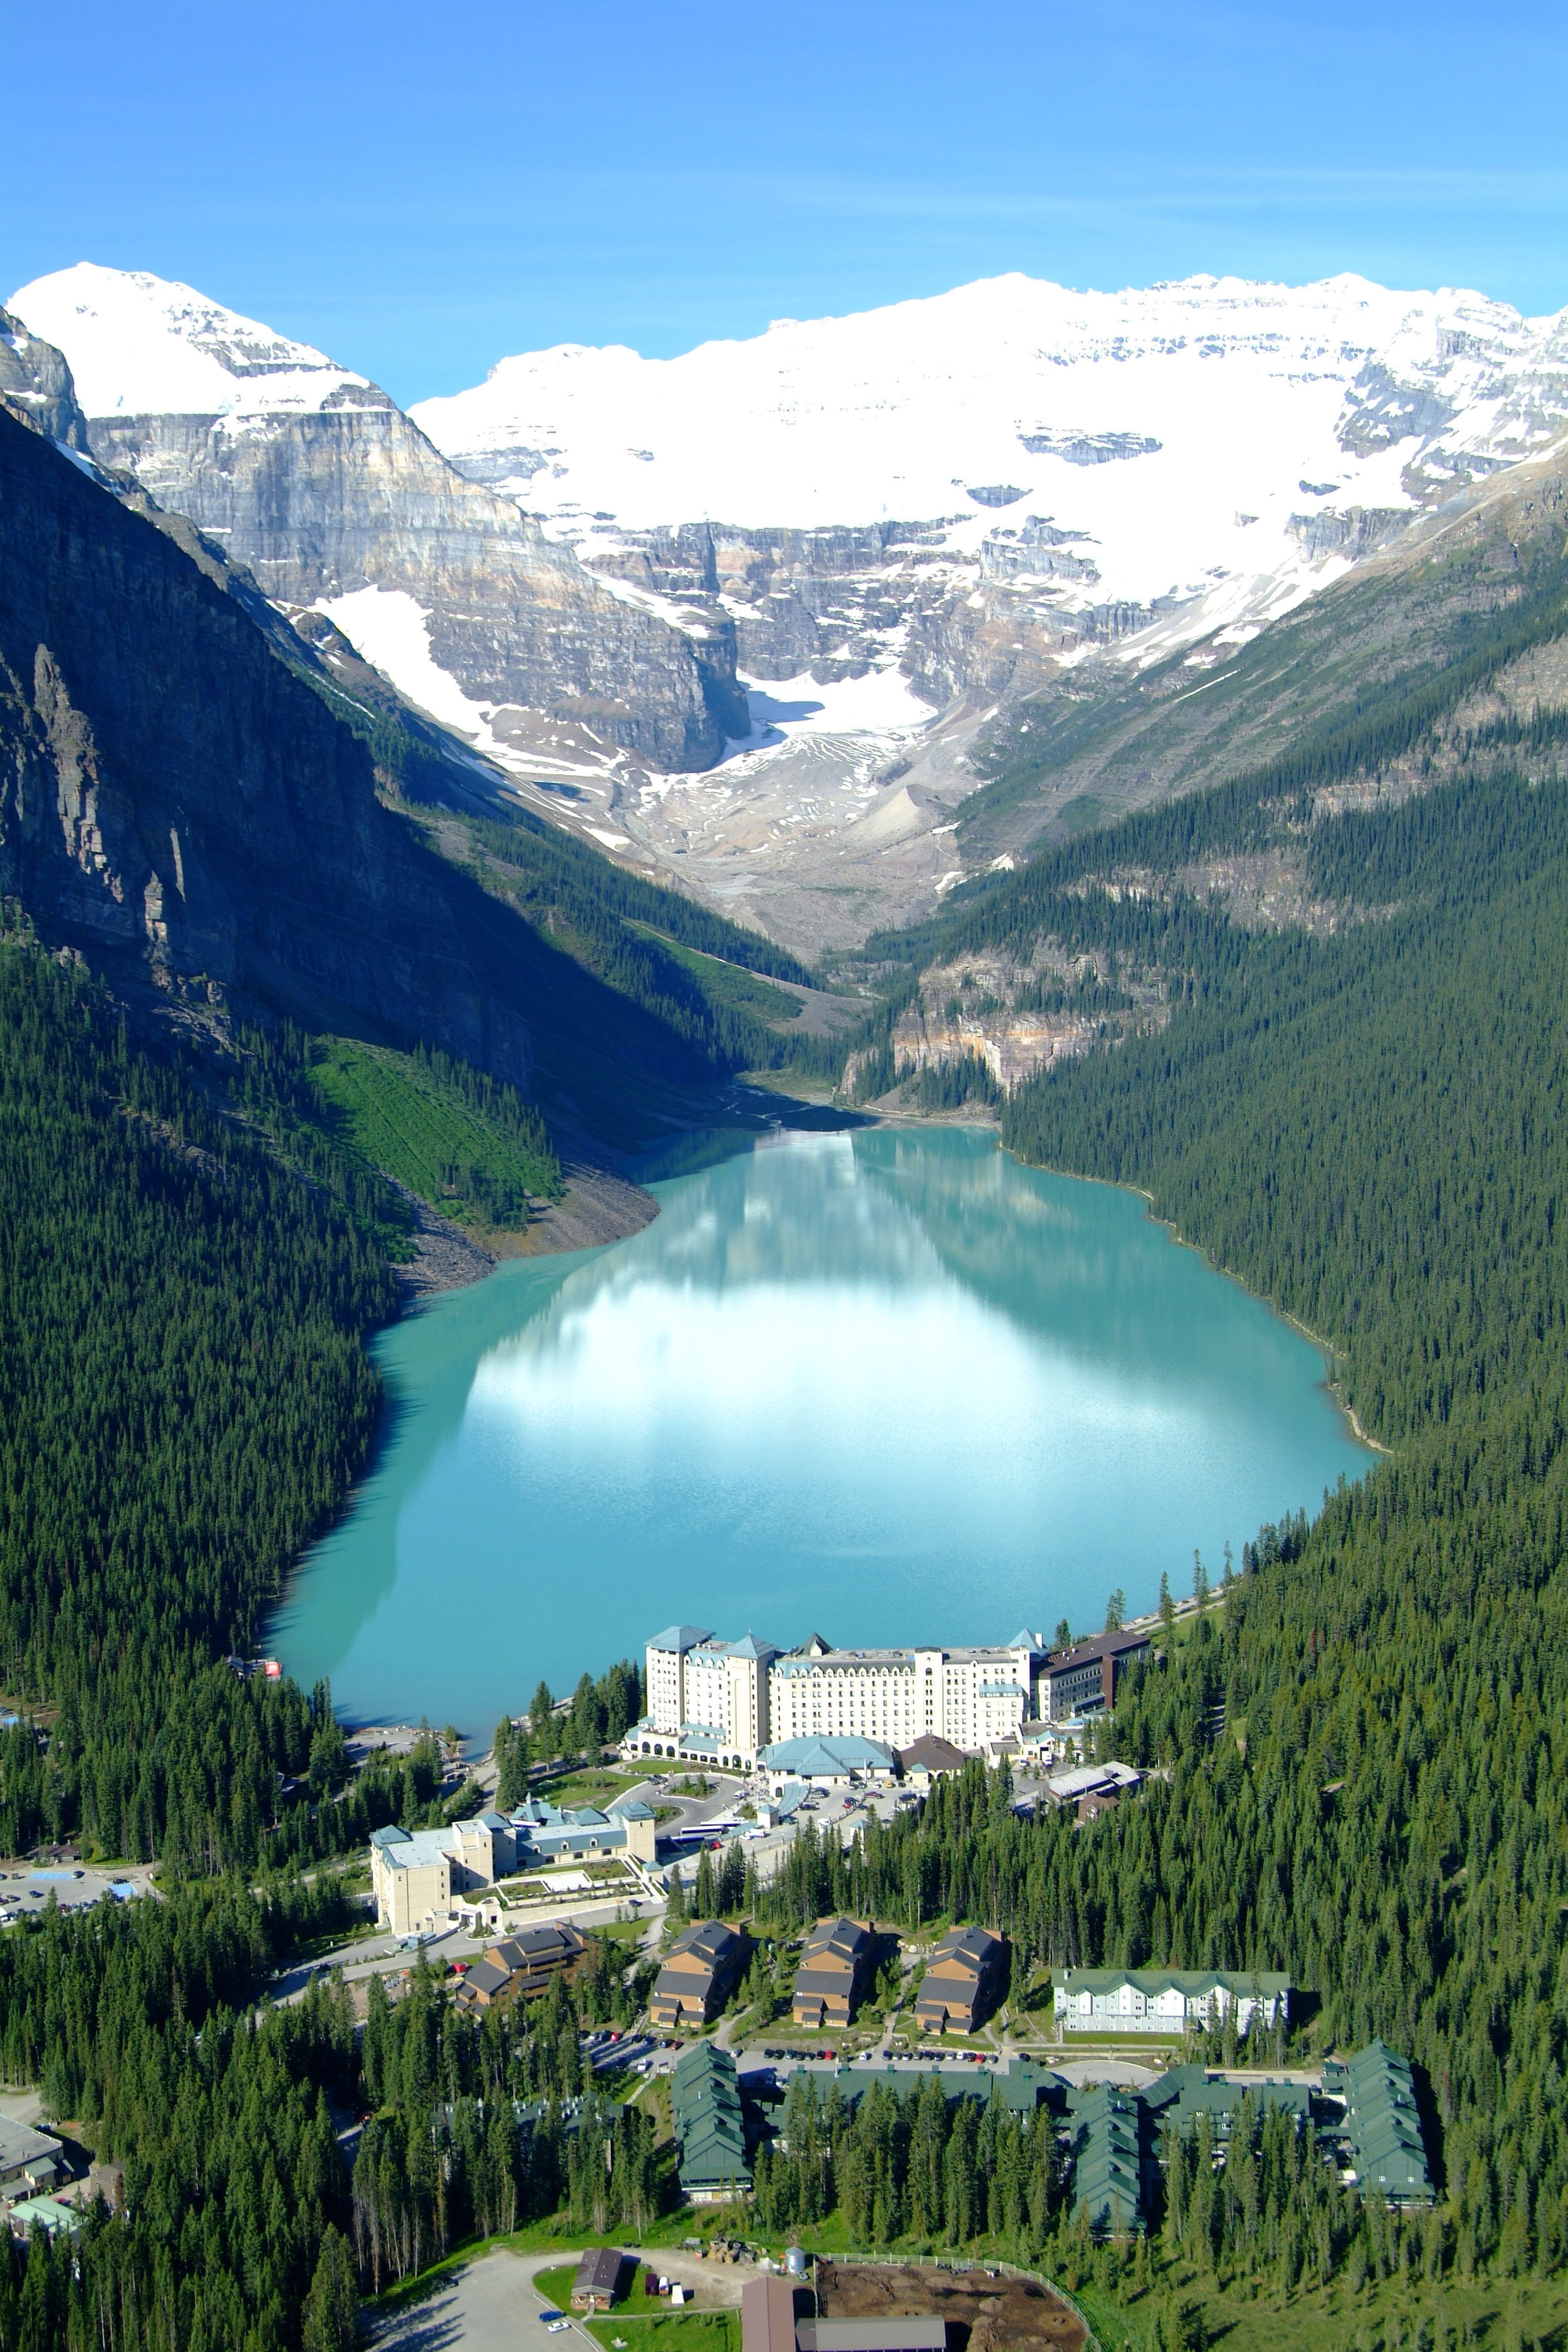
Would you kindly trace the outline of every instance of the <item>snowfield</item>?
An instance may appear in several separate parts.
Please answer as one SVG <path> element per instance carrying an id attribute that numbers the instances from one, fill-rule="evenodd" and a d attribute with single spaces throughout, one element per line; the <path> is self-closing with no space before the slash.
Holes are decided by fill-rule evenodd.
<path id="1" fill-rule="evenodd" d="M 1299 288 L 1207 278 L 1112 294 L 1079 293 L 1016 274 L 849 318 L 777 322 L 752 341 L 708 343 L 673 361 L 646 360 L 628 349 L 569 346 L 501 360 L 481 387 L 417 404 L 411 413 L 439 448 L 576 541 L 585 562 L 609 520 L 631 532 L 692 522 L 806 530 L 890 521 L 944 523 L 949 551 L 972 558 L 1034 515 L 1052 521 L 1099 574 L 1064 602 L 1205 597 L 1218 583 L 1272 582 L 1270 611 L 1289 581 L 1321 584 L 1300 520 L 1352 509 L 1411 509 L 1435 490 L 1547 446 L 1568 416 L 1568 315 L 1533 321 L 1475 292 L 1401 293 L 1349 275 Z M 1240 616 L 1253 603 L 1245 587 L 1226 600 Z"/>

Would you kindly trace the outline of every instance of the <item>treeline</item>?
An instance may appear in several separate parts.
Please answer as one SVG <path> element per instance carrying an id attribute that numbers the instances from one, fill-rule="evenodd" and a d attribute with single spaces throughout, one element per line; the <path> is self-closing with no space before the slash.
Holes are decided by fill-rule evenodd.
<path id="1" fill-rule="evenodd" d="M 413 1059 L 440 1086 L 457 1094 L 479 1118 L 516 1145 L 538 1168 L 537 1188 L 548 1197 L 559 1199 L 565 1189 L 561 1164 L 542 1116 L 535 1106 L 521 1097 L 513 1087 L 422 1042 L 416 1045 Z M 452 1171 L 460 1190 L 465 1177 L 471 1187 L 478 1171 L 458 1165 Z"/>
<path id="2" fill-rule="evenodd" d="M 691 949 L 776 978 L 809 984 L 811 974 L 799 960 L 759 932 L 731 922 L 681 893 L 655 884 L 611 861 L 570 835 L 520 808 L 508 810 L 505 823 L 471 822 L 475 836 L 489 853 L 536 877 L 542 888 L 553 887 L 564 898 L 598 907 L 607 915 L 654 928 Z"/>
<path id="3" fill-rule="evenodd" d="M 904 2236 L 956 2247 L 986 2237 L 1021 2251 L 1042 2249 L 1053 2232 L 1067 2189 L 1053 2116 L 1043 2106 L 1024 2117 L 997 2100 L 948 2099 L 934 2071 L 904 2091 L 873 2082 L 852 2105 L 844 2100 L 836 2082 L 821 2094 L 812 2074 L 797 2070 L 785 2097 L 779 2141 L 759 2149 L 753 2176 L 757 2220 L 769 2233 L 784 2234 L 839 2213 L 856 2246 L 879 2249 Z"/>
<path id="4" fill-rule="evenodd" d="M 337 1508 L 368 1447 L 381 1397 L 362 1340 L 396 1301 L 391 1273 L 352 1209 L 352 1181 L 301 1183 L 279 1165 L 266 1139 L 227 1118 L 176 1057 L 158 1063 L 134 1044 L 98 988 L 26 949 L 0 952 L 0 1687 L 12 1701 L 47 1706 L 48 1756 L 14 1738 L 0 1758 L 0 1799 L 16 1846 L 82 1828 L 110 1850 L 204 1869 L 258 1859 L 259 1837 L 277 1816 L 279 1779 L 308 1771 L 314 1728 L 303 1697 L 237 1682 L 213 1660 L 249 1647 L 290 1563 Z"/>
<path id="5" fill-rule="evenodd" d="M 617 1743 L 642 1714 L 641 1672 L 633 1660 L 618 1660 L 596 1681 L 584 1672 L 574 1689 L 570 1707 L 560 1714 L 547 1683 L 539 1682 L 527 1716 L 520 1721 L 504 1718 L 496 1726 L 493 1751 L 500 1776 L 496 1802 L 505 1810 L 520 1802 L 529 1790 L 531 1768 L 581 1755 L 595 1757 L 605 1745 Z"/>
<path id="6" fill-rule="evenodd" d="M 377 2109 L 362 2134 L 353 2174 L 353 2241 L 363 2285 L 372 2294 L 423 2267 L 470 2236 L 487 2236 L 563 2210 L 575 2230 L 646 2229 L 668 2195 L 668 2180 L 656 2159 L 653 2116 L 595 2094 L 580 2055 L 580 2029 L 589 2022 L 628 2022 L 646 1992 L 649 1969 L 628 1990 L 624 1956 L 596 1938 L 574 1989 L 558 1977 L 540 2000 L 463 2015 L 452 2005 L 446 1987 L 424 1966 L 415 1971 L 403 2000 L 390 2005 L 379 1979 L 372 1979 L 362 2059 L 363 2093 Z"/>

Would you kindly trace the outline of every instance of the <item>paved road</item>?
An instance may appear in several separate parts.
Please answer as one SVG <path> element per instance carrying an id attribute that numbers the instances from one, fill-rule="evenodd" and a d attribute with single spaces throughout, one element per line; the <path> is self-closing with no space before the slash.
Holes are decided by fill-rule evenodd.
<path id="1" fill-rule="evenodd" d="M 597 2343 L 574 2321 L 571 2330 L 550 2336 L 540 2315 L 547 2306 L 531 2284 L 537 2272 L 575 2261 L 575 2250 L 558 2248 L 521 2256 L 497 2250 L 455 2271 L 425 2300 L 374 2327 L 371 2337 L 380 2352 L 601 2352 Z M 697 2288 L 699 2307 L 738 2304 L 743 2281 L 755 2273 L 749 2263 L 715 2269 L 689 2254 L 661 2250 L 650 2258 L 660 2269 Z M 666 2307 L 650 2302 L 650 2313 Z"/>
<path id="2" fill-rule="evenodd" d="M 292 1967 L 274 1982 L 273 1999 L 282 2003 L 301 1996 L 314 1973 L 339 1968 L 349 1983 L 413 1967 L 418 1955 L 402 1948 L 395 1937 L 379 1935 L 344 1944 L 317 1959 Z M 568 1918 L 579 1927 L 589 1927 L 614 1923 L 619 1911 L 630 1910 L 629 1901 L 570 1900 L 528 1911 L 511 1925 L 523 1927 Z M 478 1935 L 457 1929 L 423 1948 L 433 1967 L 442 1970 L 452 1959 L 472 1959 L 497 1939 L 488 1929 Z M 639 1910 L 651 1915 L 653 1906 L 641 1904 Z"/>
<path id="3" fill-rule="evenodd" d="M 546 2306 L 531 2284 L 534 2273 L 563 2260 L 560 2253 L 521 2256 L 498 2250 L 447 2275 L 431 2294 L 374 2328 L 372 2341 L 388 2352 L 584 2352 L 599 2348 L 580 2326 L 556 2336 L 548 2334 L 540 2314 Z"/>

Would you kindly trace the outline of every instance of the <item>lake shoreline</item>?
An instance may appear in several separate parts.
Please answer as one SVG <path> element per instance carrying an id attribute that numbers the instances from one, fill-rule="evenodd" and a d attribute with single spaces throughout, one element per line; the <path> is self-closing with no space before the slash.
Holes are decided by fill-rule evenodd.
<path id="1" fill-rule="evenodd" d="M 379 1354 L 389 1402 L 372 1464 L 335 1528 L 294 1574 L 268 1638 L 292 1674 L 328 1676 L 351 1719 L 406 1721 L 422 1711 L 473 1727 L 521 1708 L 535 1686 L 637 1650 L 653 1622 L 689 1621 L 792 1643 L 813 1626 L 841 1643 L 993 1641 L 1018 1623 L 1100 1622 L 1112 1589 L 1146 1610 L 1163 1570 L 1180 1590 L 1195 1546 L 1209 1559 L 1371 1465 L 1323 1382 L 1321 1349 L 1239 1283 L 1226 1281 L 1125 1188 L 1029 1169 L 975 1119 L 853 1124 L 847 1132 L 782 1132 L 657 1182 L 658 1216 L 616 1246 L 521 1257 L 387 1328 Z"/>

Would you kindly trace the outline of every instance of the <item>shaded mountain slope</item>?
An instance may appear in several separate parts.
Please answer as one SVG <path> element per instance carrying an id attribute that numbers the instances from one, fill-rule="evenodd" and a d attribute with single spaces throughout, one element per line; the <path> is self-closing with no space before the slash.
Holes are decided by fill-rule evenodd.
<path id="1" fill-rule="evenodd" d="M 248 580 L 180 519 L 104 485 L 41 436 L 0 412 L 1 666 L 0 889 L 24 905 L 42 939 L 84 954 L 132 999 L 208 1026 L 230 1013 L 287 1014 L 307 1031 L 347 1033 L 405 1048 L 423 1040 L 530 1093 L 542 1079 L 548 1109 L 579 1135 L 626 1147 L 699 1108 L 718 1078 L 773 1048 L 762 1023 L 736 1023 L 677 954 L 647 937 L 649 925 L 676 942 L 803 982 L 805 973 L 783 951 L 496 804 L 479 769 L 384 687 L 371 702 L 349 649 L 303 643 Z M 489 888 L 467 835 L 420 824 L 412 802 L 429 795 L 490 813 L 516 890 Z M 389 805 L 377 777 L 411 804 Z"/>

